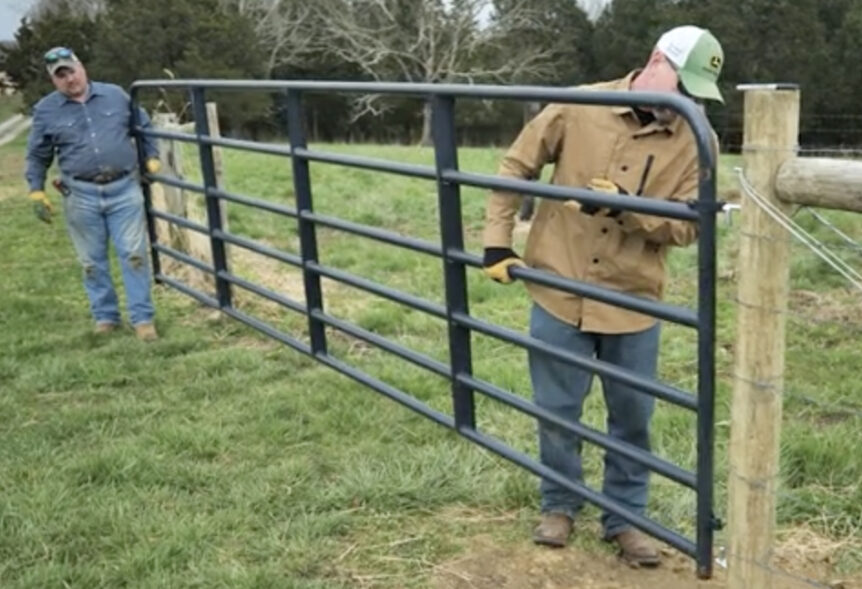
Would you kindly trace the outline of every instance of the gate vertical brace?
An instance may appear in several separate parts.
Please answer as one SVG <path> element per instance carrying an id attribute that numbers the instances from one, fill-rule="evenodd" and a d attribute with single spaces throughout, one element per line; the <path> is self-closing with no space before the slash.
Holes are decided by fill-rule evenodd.
<path id="1" fill-rule="evenodd" d="M 714 532 L 719 525 L 714 512 L 714 444 L 715 388 L 716 288 L 716 221 L 719 208 L 716 198 L 715 155 L 711 143 L 699 145 L 700 150 L 709 150 L 713 157 L 700 159 L 700 174 L 698 200 L 699 220 L 698 265 L 698 345 L 697 469 L 696 475 L 697 493 L 696 524 L 696 561 L 698 578 L 707 579 L 713 574 L 713 548 Z"/>
<path id="2" fill-rule="evenodd" d="M 212 145 L 201 143 L 201 138 L 210 136 L 204 87 L 192 87 L 192 102 L 195 121 L 195 130 L 198 137 L 199 154 L 203 181 L 205 189 L 205 199 L 212 254 L 212 259 L 215 272 L 215 289 L 220 308 L 228 308 L 232 307 L 231 284 L 222 276 L 227 270 L 227 259 L 224 241 L 214 233 L 223 229 L 222 216 L 222 209 L 218 197 L 212 194 L 213 190 L 217 188 L 217 178 Z"/>
<path id="3" fill-rule="evenodd" d="M 459 382 L 458 375 L 472 376 L 471 331 L 452 320 L 453 313 L 469 314 L 466 272 L 465 264 L 450 257 L 452 252 L 464 252 L 460 188 L 459 184 L 443 180 L 443 172 L 458 170 L 454 111 L 455 101 L 453 97 L 438 95 L 432 99 L 432 127 L 437 175 L 439 219 L 442 243 L 451 373 L 451 383 L 455 426 L 459 431 L 463 429 L 475 430 L 475 408 L 473 391 Z"/>
<path id="4" fill-rule="evenodd" d="M 157 235 L 155 219 L 152 214 L 152 193 L 150 181 L 141 181 L 141 187 L 143 196 L 148 234 L 150 242 L 150 250 L 154 280 L 158 283 L 161 272 L 161 267 L 159 253 L 156 247 L 157 241 Z M 146 172 L 146 155 L 143 143 L 143 136 L 136 131 L 134 135 L 138 161 L 138 166 L 141 176 Z M 141 121 L 136 90 L 132 89 L 130 96 L 131 122 L 132 129 L 136 129 L 141 125 Z"/>
<path id="5" fill-rule="evenodd" d="M 296 154 L 296 149 L 303 149 L 307 147 L 302 106 L 302 96 L 300 91 L 292 89 L 287 91 L 288 121 L 288 131 L 291 150 L 292 171 L 298 223 L 303 271 L 303 278 L 306 301 L 312 355 L 327 355 L 325 326 L 322 321 L 313 317 L 313 311 L 323 311 L 323 298 L 319 274 L 309 269 L 308 263 L 318 263 L 318 253 L 315 224 L 305 216 L 313 211 L 313 204 L 308 160 L 300 157 Z"/>

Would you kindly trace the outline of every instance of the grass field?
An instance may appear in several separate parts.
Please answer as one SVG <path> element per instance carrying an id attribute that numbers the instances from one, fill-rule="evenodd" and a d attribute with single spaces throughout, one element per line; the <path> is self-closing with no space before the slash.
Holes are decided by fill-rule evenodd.
<path id="1" fill-rule="evenodd" d="M 46 227 L 36 222 L 22 194 L 23 138 L 0 149 L 0 266 L 5 283 L 0 295 L 0 448 L 0 587 L 98 587 L 429 587 L 438 564 L 463 554 L 475 536 L 489 537 L 501 546 L 523 543 L 537 512 L 536 481 L 532 477 L 370 391 L 228 319 L 217 319 L 187 298 L 164 287 L 156 288 L 160 341 L 148 346 L 126 332 L 102 338 L 93 337 L 77 266 L 61 222 Z M 811 537 L 830 545 L 828 569 L 836 574 L 855 575 L 862 567 L 862 469 L 858 339 L 862 323 L 859 301 L 811 255 L 796 248 L 793 270 L 795 316 L 790 323 L 779 517 L 784 539 Z M 313 164 L 314 199 L 318 211 L 432 240 L 437 236 L 436 192 L 432 183 Z M 439 261 L 328 230 L 318 232 L 321 262 L 441 303 L 443 295 Z M 327 311 L 445 362 L 444 323 L 340 285 L 325 282 Z M 730 373 L 733 353 L 735 227 L 722 224 L 720 249 L 717 461 L 717 510 L 723 515 Z M 333 354 L 449 413 L 447 385 L 441 380 L 348 337 L 329 332 Z M 288 161 L 228 151 L 225 163 L 226 189 L 288 203 L 293 199 Z M 523 331 L 529 302 L 521 286 L 497 286 L 473 271 L 468 278 L 472 314 Z M 478 335 L 472 348 L 476 374 L 526 397 L 530 392 L 523 351 Z M 691 469 L 695 460 L 693 416 L 661 403 L 654 422 L 654 450 L 660 455 Z M 295 221 L 229 205 L 230 231 L 294 252 L 299 248 Z M 535 456 L 534 423 L 495 403 L 478 402 L 479 428 Z M 654 476 L 649 514 L 663 523 L 690 535 L 694 516 L 694 495 Z M 663 330 L 662 379 L 689 389 L 695 384 L 693 333 L 669 326 Z M 296 273 L 233 247 L 234 272 L 302 300 Z M 673 253 L 668 300 L 693 305 L 695 249 Z M 431 152 L 417 147 L 337 146 L 326 149 L 418 163 L 431 163 Z M 237 305 L 304 339 L 304 320 L 241 294 Z M 465 238 L 469 249 L 478 253 L 485 193 L 463 190 Z M 459 153 L 462 169 L 493 172 L 501 150 L 465 149 Z M 574 541 L 586 553 L 608 554 L 593 525 Z M 603 429 L 602 395 L 590 395 L 584 421 Z M 588 483 L 600 482 L 601 453 L 589 446 L 585 452 Z M 861 218 L 833 213 L 828 216 L 852 236 L 862 237 Z M 735 158 L 722 162 L 721 186 L 728 187 Z M 817 233 L 822 232 L 801 212 L 798 218 Z M 847 258 L 859 267 L 862 257 L 850 251 Z M 584 515 L 592 523 L 599 513 L 591 508 Z"/>
<path id="2" fill-rule="evenodd" d="M 15 94 L 10 96 L 0 96 L 0 123 L 19 112 L 21 107 L 21 99 L 19 94 Z"/>

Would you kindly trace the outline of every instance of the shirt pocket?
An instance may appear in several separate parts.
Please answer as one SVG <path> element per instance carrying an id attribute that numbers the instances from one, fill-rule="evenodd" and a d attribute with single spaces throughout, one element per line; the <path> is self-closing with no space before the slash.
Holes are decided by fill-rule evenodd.
<path id="1" fill-rule="evenodd" d="M 50 132 L 53 138 L 53 142 L 57 145 L 68 145 L 77 142 L 81 136 L 82 131 L 80 121 L 75 117 L 58 117 L 50 127 Z"/>
<path id="2" fill-rule="evenodd" d="M 617 287 L 629 293 L 653 298 L 658 296 L 661 286 L 664 270 L 663 253 L 660 246 L 648 241 L 636 234 L 626 234 L 622 239 L 617 249 L 613 252 L 608 252 L 609 281 Z"/>
<path id="3" fill-rule="evenodd" d="M 100 125 L 104 129 L 109 129 L 113 131 L 120 132 L 124 130 L 128 130 L 129 120 L 129 113 L 124 109 L 113 107 L 99 109 L 97 115 Z"/>

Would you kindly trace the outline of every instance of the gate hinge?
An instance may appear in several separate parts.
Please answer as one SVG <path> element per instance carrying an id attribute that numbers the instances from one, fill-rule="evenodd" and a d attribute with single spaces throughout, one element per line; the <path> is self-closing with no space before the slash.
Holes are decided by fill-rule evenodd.
<path id="1" fill-rule="evenodd" d="M 726 202 L 718 200 L 709 202 L 705 202 L 700 200 L 695 200 L 688 203 L 689 208 L 699 212 L 704 211 L 715 214 L 722 212 L 727 204 Z"/>

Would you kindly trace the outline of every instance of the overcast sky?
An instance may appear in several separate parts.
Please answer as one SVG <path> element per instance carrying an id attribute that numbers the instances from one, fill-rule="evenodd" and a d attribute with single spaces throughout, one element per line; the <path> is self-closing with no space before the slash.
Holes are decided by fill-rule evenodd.
<path id="1" fill-rule="evenodd" d="M 14 37 L 14 32 L 18 29 L 21 18 L 34 3 L 35 5 L 36 0 L 0 0 L 0 40 L 12 40 Z"/>

